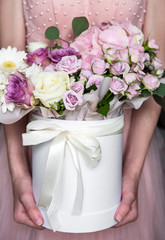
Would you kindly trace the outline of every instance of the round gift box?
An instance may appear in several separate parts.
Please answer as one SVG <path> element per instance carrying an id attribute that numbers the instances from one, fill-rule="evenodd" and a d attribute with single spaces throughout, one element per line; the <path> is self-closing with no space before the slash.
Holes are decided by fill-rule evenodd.
<path id="1" fill-rule="evenodd" d="M 119 134 L 97 137 L 101 147 L 102 155 L 100 162 L 95 168 L 89 168 L 84 160 L 84 155 L 79 151 L 77 150 L 82 174 L 82 179 L 84 191 L 82 210 L 80 214 L 75 216 L 72 213 L 77 187 L 77 173 L 75 165 L 73 161 L 71 151 L 66 143 L 65 154 L 63 165 L 63 182 L 62 197 L 58 211 L 58 216 L 60 223 L 60 225 L 56 227 L 56 230 L 61 232 L 82 233 L 99 231 L 110 227 L 116 224 L 116 222 L 114 218 L 115 212 L 121 201 L 121 185 L 122 163 L 122 133 Z M 37 205 L 38 204 L 40 193 L 42 186 L 49 151 L 52 140 L 33 146 L 32 149 L 32 176 L 34 196 Z M 79 129 L 86 127 L 88 127 L 90 132 L 90 127 L 94 125 L 101 129 L 105 122 L 113 126 L 115 119 L 111 119 L 94 121 L 76 121 L 52 119 L 44 119 L 48 121 L 48 126 L 50 121 L 56 122 L 59 126 L 68 130 Z M 42 207 L 40 210 L 43 216 L 44 220 L 43 226 L 47 228 L 52 229 L 46 214 L 47 209 Z M 33 116 L 34 120 L 43 119 L 37 116 Z"/>

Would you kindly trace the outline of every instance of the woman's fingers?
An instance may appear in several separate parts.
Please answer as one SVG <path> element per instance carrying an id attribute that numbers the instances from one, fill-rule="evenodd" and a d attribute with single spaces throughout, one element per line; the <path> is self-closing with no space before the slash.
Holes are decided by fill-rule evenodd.
<path id="1" fill-rule="evenodd" d="M 20 198 L 21 202 L 23 205 L 29 217 L 35 225 L 40 226 L 43 224 L 43 218 L 39 210 L 36 206 L 34 201 L 33 194 L 31 193 L 27 193 L 23 194 Z"/>
<path id="2" fill-rule="evenodd" d="M 125 218 L 123 218 L 121 222 L 120 221 L 117 225 L 113 226 L 116 228 L 122 226 L 126 224 L 134 221 L 137 220 L 138 216 L 138 212 L 137 208 L 138 210 L 137 205 L 137 201 L 135 200 L 132 204 L 130 210 L 127 214 Z"/>
<path id="3" fill-rule="evenodd" d="M 35 224 L 34 223 L 29 216 L 26 211 L 23 205 L 22 205 L 18 200 L 16 204 L 15 202 L 14 217 L 14 219 L 17 223 L 22 224 L 28 225 L 28 226 L 39 229 L 40 230 L 44 229 L 42 228 L 44 227 L 38 226 Z"/>

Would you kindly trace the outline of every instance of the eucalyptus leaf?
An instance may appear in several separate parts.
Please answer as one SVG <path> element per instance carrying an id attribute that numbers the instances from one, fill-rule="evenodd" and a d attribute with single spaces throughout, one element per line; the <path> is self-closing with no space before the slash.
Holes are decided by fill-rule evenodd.
<path id="1" fill-rule="evenodd" d="M 89 23 L 86 17 L 77 17 L 73 19 L 72 24 L 73 31 L 75 36 L 78 36 L 83 32 L 89 28 Z"/>
<path id="2" fill-rule="evenodd" d="M 160 83 L 159 89 L 158 87 L 153 93 L 155 95 L 161 96 L 159 97 L 165 96 L 165 84 Z"/>
<path id="3" fill-rule="evenodd" d="M 45 33 L 46 38 L 50 40 L 54 40 L 59 38 L 59 31 L 57 27 L 52 26 L 48 28 L 47 29 Z"/>

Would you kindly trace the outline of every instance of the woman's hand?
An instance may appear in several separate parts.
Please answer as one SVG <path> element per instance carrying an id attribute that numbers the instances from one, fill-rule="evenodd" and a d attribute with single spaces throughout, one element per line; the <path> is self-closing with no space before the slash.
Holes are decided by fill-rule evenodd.
<path id="1" fill-rule="evenodd" d="M 115 219 L 119 222 L 113 227 L 119 227 L 131 222 L 137 220 L 138 216 L 138 206 L 137 201 L 138 184 L 138 180 L 133 178 L 134 177 L 130 176 L 124 175 L 122 181 L 122 201 L 115 214 Z"/>
<path id="2" fill-rule="evenodd" d="M 20 177 L 16 178 L 14 182 L 13 182 L 14 202 L 14 218 L 17 223 L 25 224 L 26 225 L 39 229 L 45 229 L 41 226 L 43 223 L 43 218 L 38 208 L 36 207 L 33 195 L 32 188 L 31 177 L 29 173 L 28 173 Z"/>

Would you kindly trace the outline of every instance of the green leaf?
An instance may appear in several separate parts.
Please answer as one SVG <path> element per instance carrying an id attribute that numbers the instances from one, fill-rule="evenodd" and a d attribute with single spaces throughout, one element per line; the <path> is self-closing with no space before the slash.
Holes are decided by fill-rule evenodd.
<path id="1" fill-rule="evenodd" d="M 89 23 L 86 17 L 77 17 L 73 19 L 72 24 L 73 31 L 75 36 L 78 36 L 83 32 L 89 28 Z"/>
<path id="2" fill-rule="evenodd" d="M 141 94 L 142 97 L 147 97 L 151 96 L 151 92 L 147 90 L 143 90 Z"/>
<path id="3" fill-rule="evenodd" d="M 61 49 L 63 48 L 59 45 L 57 44 L 51 48 L 53 49 L 51 50 L 57 49 Z"/>
<path id="4" fill-rule="evenodd" d="M 48 28 L 47 29 L 45 33 L 46 38 L 50 40 L 54 40 L 59 38 L 59 31 L 57 27 L 52 26 Z"/>
<path id="5" fill-rule="evenodd" d="M 88 93 L 92 90 L 96 91 L 97 90 L 97 86 L 95 84 L 91 85 L 88 89 L 87 87 L 84 91 L 84 93 Z"/>
<path id="6" fill-rule="evenodd" d="M 107 117 L 108 111 L 109 113 L 110 107 L 108 103 L 107 104 L 98 108 L 97 112 L 101 114 L 106 117 Z"/>
<path id="7" fill-rule="evenodd" d="M 153 93 L 154 95 L 158 95 L 160 97 L 165 96 L 165 84 L 160 83 L 159 89 L 158 87 Z"/>
<path id="8" fill-rule="evenodd" d="M 162 97 L 155 95 L 153 96 L 155 101 L 160 105 L 161 105 L 164 110 L 165 110 L 165 99 L 162 98 Z"/>

